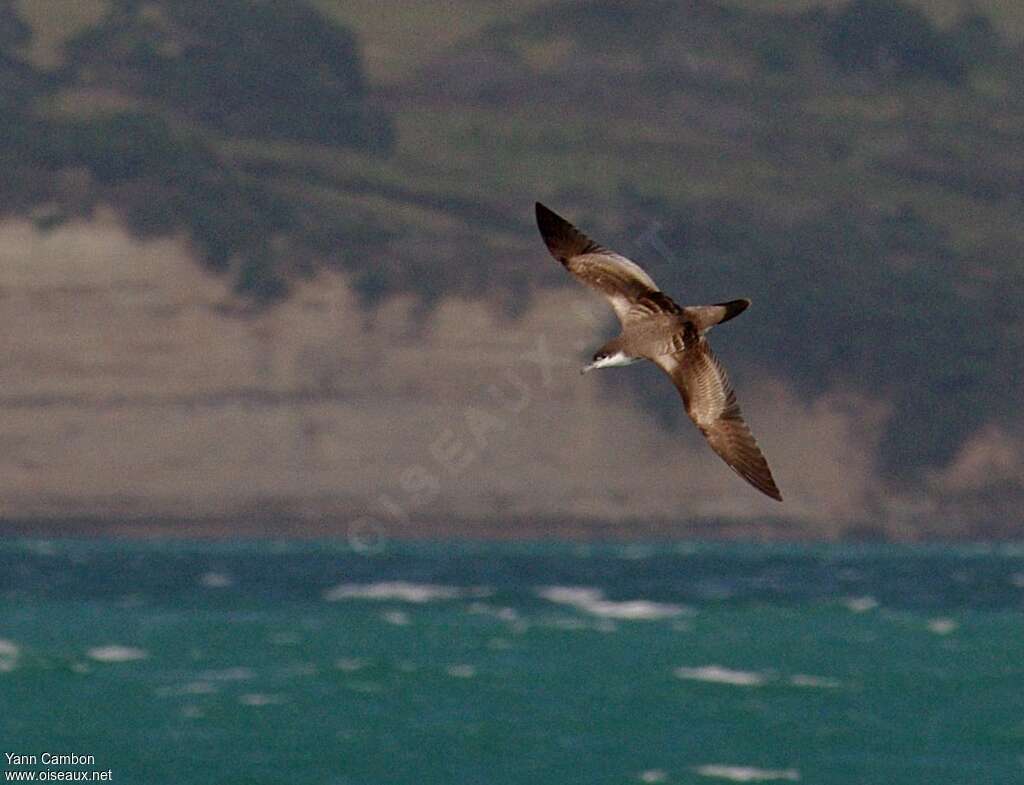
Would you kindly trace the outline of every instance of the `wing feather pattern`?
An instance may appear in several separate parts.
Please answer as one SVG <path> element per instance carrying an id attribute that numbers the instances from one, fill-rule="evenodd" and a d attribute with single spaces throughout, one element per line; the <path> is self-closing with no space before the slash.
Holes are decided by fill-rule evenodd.
<path id="1" fill-rule="evenodd" d="M 536 206 L 536 219 L 541 235 L 551 254 L 580 282 L 602 293 L 609 300 L 621 323 L 655 313 L 678 313 L 681 309 L 666 295 L 661 292 L 651 277 L 636 263 L 596 243 L 563 218 L 538 202 Z"/>
<path id="2" fill-rule="evenodd" d="M 723 368 L 711 351 L 705 338 L 701 337 L 683 351 L 655 359 L 656 363 L 670 376 L 681 395 L 688 415 L 703 434 L 711 447 L 737 474 L 763 493 L 781 502 L 782 496 L 773 478 L 767 462 L 743 419 L 734 392 Z"/>

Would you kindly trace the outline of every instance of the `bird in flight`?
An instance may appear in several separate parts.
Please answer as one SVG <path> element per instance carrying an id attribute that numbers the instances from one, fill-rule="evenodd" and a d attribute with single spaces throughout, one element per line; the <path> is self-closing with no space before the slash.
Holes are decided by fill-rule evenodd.
<path id="1" fill-rule="evenodd" d="M 687 413 L 711 447 L 737 474 L 767 496 L 782 502 L 782 497 L 764 457 L 744 420 L 726 372 L 711 351 L 705 334 L 715 325 L 740 315 L 751 303 L 745 298 L 720 304 L 681 307 L 662 291 L 639 265 L 591 240 L 570 223 L 538 202 L 535 209 L 539 230 L 549 251 L 576 279 L 606 296 L 621 323 L 621 333 L 601 347 L 581 373 L 600 368 L 622 366 L 646 359 L 658 365 L 671 379 L 681 395 Z"/>

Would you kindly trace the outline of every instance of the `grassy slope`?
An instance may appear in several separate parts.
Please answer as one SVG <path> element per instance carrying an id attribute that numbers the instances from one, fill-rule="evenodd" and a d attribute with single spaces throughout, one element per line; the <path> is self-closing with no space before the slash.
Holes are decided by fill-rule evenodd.
<path id="1" fill-rule="evenodd" d="M 377 84 L 392 84 L 408 77 L 429 60 L 443 53 L 461 40 L 469 39 L 491 24 L 528 11 L 544 4 L 547 0 L 479 0 L 444 2 L 433 0 L 407 0 L 397 3 L 381 3 L 376 0 L 315 0 L 315 5 L 331 18 L 355 30 L 362 41 L 368 74 Z"/>
<path id="2" fill-rule="evenodd" d="M 416 69 L 461 41 L 470 39 L 490 24 L 522 16 L 540 7 L 557 5 L 559 0 L 450 0 L 441 4 L 434 0 L 411 0 L 399 3 L 380 3 L 373 0 L 316 0 L 316 5 L 335 19 L 353 28 L 362 39 L 370 77 L 381 84 L 395 83 L 414 74 Z M 1008 40 L 1018 41 L 1024 37 L 1024 5 L 1016 0 L 910 0 L 910 4 L 920 7 L 942 26 L 950 25 L 960 14 L 973 10 L 982 12 L 991 18 Z M 725 0 L 724 4 L 747 10 L 782 13 L 818 8 L 834 9 L 842 6 L 846 0 Z"/>
<path id="3" fill-rule="evenodd" d="M 949 26 L 963 13 L 975 11 L 981 12 L 993 20 L 1009 40 L 1019 40 L 1024 37 L 1024 6 L 1015 0 L 911 0 L 910 4 L 922 8 L 939 26 Z M 806 10 L 812 8 L 837 9 L 844 4 L 844 0 L 726 0 L 729 5 L 746 9 L 773 12 L 784 12 Z"/>

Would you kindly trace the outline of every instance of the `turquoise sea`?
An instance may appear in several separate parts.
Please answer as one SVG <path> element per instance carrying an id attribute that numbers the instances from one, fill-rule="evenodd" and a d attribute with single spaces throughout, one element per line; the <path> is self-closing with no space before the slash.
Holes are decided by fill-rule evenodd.
<path id="1" fill-rule="evenodd" d="M 0 539 L 0 770 L 5 782 L 64 771 L 127 783 L 478 784 L 803 782 L 819 785 L 970 785 L 1024 782 L 1024 548 L 1017 546 L 756 545 L 677 543 L 583 545 L 568 543 L 392 543 L 376 554 L 362 554 L 336 542 L 216 542 Z M 84 756 L 85 763 L 43 763 L 43 754 Z"/>

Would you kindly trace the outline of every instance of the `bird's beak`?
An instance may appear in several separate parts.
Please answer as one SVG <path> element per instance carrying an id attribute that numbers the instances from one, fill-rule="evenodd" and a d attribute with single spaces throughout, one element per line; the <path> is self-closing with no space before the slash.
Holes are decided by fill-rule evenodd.
<path id="1" fill-rule="evenodd" d="M 590 364 L 581 368 L 580 373 L 581 375 L 586 373 L 594 369 L 595 365 L 594 364 Z"/>

